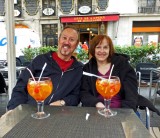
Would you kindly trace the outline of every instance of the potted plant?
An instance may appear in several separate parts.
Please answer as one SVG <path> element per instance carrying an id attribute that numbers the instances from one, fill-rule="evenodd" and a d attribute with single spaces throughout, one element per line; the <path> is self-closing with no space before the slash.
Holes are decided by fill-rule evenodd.
<path id="1" fill-rule="evenodd" d="M 50 51 L 57 51 L 57 47 L 55 46 L 48 46 L 36 47 L 32 48 L 31 46 L 28 47 L 23 49 L 22 52 L 24 54 L 24 58 L 26 62 L 28 62 L 32 61 L 33 58 L 40 54 L 42 54 L 46 53 Z"/>

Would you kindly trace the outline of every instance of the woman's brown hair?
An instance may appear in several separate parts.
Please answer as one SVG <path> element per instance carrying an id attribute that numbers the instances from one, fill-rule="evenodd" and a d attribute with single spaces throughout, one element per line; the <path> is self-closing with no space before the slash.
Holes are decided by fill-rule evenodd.
<path id="1" fill-rule="evenodd" d="M 106 35 L 98 35 L 94 37 L 90 42 L 89 48 L 89 52 L 92 56 L 93 57 L 95 58 L 95 49 L 97 45 L 102 43 L 103 39 L 106 39 L 108 43 L 109 47 L 109 55 L 107 61 L 110 62 L 111 60 L 112 55 L 115 53 L 114 46 L 113 48 L 113 43 L 110 37 Z"/>

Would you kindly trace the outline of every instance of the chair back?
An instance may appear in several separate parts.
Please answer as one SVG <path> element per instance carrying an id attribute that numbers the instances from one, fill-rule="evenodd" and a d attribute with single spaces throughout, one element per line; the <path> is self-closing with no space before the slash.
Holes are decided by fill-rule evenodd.
<path id="1" fill-rule="evenodd" d="M 158 66 L 156 64 L 152 63 L 138 63 L 136 66 L 136 72 L 140 72 L 141 74 L 141 80 L 149 81 L 150 79 L 150 73 L 153 68 L 157 68 Z M 153 73 L 152 81 L 153 80 L 157 80 L 158 79 L 158 75 L 155 73 Z"/>
<path id="2" fill-rule="evenodd" d="M 7 88 L 7 86 L 4 78 L 2 74 L 1 73 L 0 71 L 0 85 L 1 83 L 0 88 L 0 93 L 5 93 Z"/>
<path id="3" fill-rule="evenodd" d="M 23 65 L 25 61 L 25 60 L 24 56 L 19 56 L 19 58 L 21 62 L 22 66 L 23 66 Z"/>
<path id="4" fill-rule="evenodd" d="M 22 63 L 21 63 L 20 59 L 16 57 L 16 66 L 21 66 Z"/>

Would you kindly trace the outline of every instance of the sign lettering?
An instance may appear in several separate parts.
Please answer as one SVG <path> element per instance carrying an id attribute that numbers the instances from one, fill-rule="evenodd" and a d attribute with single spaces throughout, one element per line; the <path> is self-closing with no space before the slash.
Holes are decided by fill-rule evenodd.
<path id="1" fill-rule="evenodd" d="M 4 37 L 0 39 L 0 46 L 6 46 L 7 44 L 7 39 L 8 38 Z M 14 39 L 14 43 L 17 44 L 17 36 L 15 36 Z"/>
<path id="2" fill-rule="evenodd" d="M 63 23 L 78 22 L 95 22 L 110 21 L 115 21 L 119 20 L 119 14 L 114 14 L 116 15 L 108 15 L 94 16 L 79 16 L 73 17 L 75 16 L 71 17 L 60 17 L 61 22 Z"/>

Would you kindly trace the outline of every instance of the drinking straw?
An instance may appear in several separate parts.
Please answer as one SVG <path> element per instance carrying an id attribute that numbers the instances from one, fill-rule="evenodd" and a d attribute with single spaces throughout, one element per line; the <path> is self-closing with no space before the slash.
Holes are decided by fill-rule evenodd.
<path id="1" fill-rule="evenodd" d="M 32 78 L 36 83 L 36 81 L 30 69 L 28 68 L 26 68 L 30 73 L 32 77 Z"/>
<path id="2" fill-rule="evenodd" d="M 109 75 L 109 79 L 110 81 L 110 77 L 111 77 L 114 66 L 114 63 L 111 68 L 111 70 Z"/>
<path id="3" fill-rule="evenodd" d="M 84 72 L 83 70 L 83 75 L 92 76 L 102 79 L 106 79 L 102 77 L 88 72 Z"/>
<path id="4" fill-rule="evenodd" d="M 47 63 L 45 63 L 43 67 L 40 75 L 38 81 L 39 82 L 42 76 L 43 72 L 47 65 Z"/>

